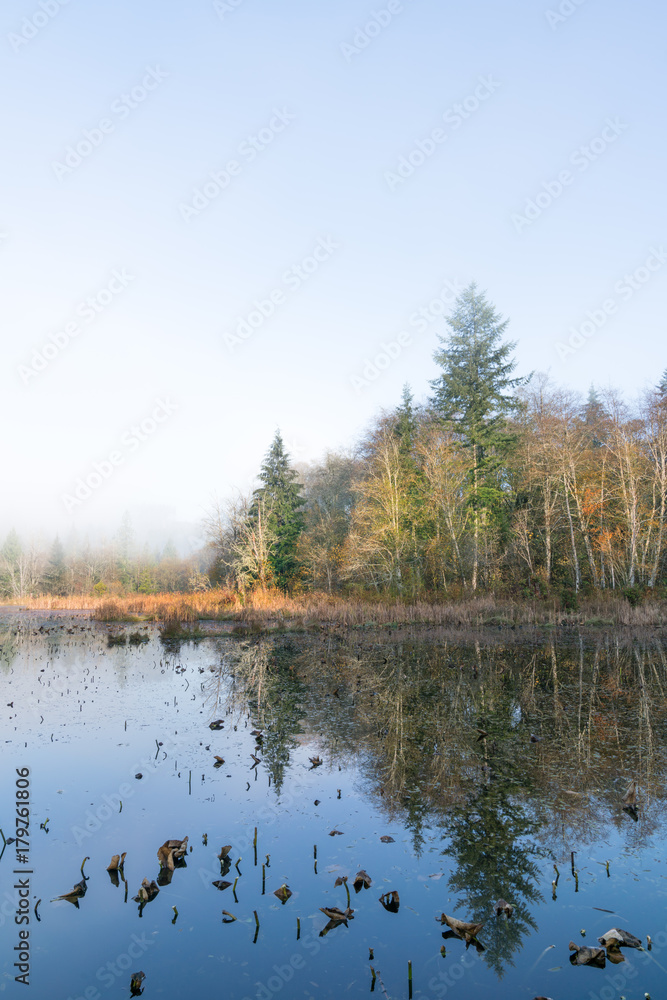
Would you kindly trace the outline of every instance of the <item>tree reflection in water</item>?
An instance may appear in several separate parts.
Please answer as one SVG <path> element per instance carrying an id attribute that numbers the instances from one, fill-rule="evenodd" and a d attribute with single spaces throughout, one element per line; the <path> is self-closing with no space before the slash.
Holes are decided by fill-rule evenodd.
<path id="1" fill-rule="evenodd" d="M 492 636 L 456 639 L 431 633 L 427 639 L 411 636 L 392 642 L 375 637 L 271 638 L 228 645 L 224 673 L 231 705 L 248 713 L 263 733 L 262 757 L 278 792 L 296 746 L 304 740 L 328 760 L 355 767 L 363 776 L 363 789 L 389 821 L 401 822 L 411 834 L 416 855 L 439 833 L 446 842 L 442 855 L 452 862 L 448 885 L 464 920 L 483 921 L 484 960 L 501 976 L 537 925 L 535 913 L 543 899 L 537 881 L 544 878 L 544 860 L 569 863 L 570 853 L 606 839 L 612 828 L 630 850 L 646 846 L 664 821 L 666 794 L 667 655 L 661 641 L 604 636 L 584 642 L 580 637 L 561 642 L 535 635 L 531 641 L 508 643 Z M 623 811 L 622 797 L 631 780 L 636 780 L 641 793 L 637 823 Z M 503 897 L 515 906 L 512 918 L 495 917 L 494 906 Z"/>

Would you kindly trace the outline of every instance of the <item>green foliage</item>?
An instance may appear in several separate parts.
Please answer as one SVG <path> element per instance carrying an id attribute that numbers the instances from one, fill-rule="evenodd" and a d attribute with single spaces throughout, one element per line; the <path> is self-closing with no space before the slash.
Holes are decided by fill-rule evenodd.
<path id="1" fill-rule="evenodd" d="M 403 388 L 401 405 L 396 409 L 394 432 L 400 443 L 399 451 L 402 457 L 410 457 L 418 424 L 413 402 L 413 396 L 409 385 L 407 382 Z"/>
<path id="2" fill-rule="evenodd" d="M 642 588 L 638 586 L 629 586 L 623 589 L 623 595 L 628 602 L 633 607 L 639 606 L 644 598 L 644 593 Z"/>
<path id="3" fill-rule="evenodd" d="M 501 341 L 509 321 L 503 320 L 473 281 L 458 298 L 454 312 L 448 320 L 451 333 L 445 338 L 440 338 L 442 346 L 433 357 L 441 369 L 441 375 L 430 383 L 433 389 L 432 403 L 434 410 L 443 420 L 451 423 L 462 437 L 465 446 L 476 451 L 472 461 L 478 468 L 495 466 L 514 440 L 513 435 L 508 429 L 507 417 L 517 410 L 517 402 L 512 393 L 526 380 L 511 376 L 517 362 L 511 357 L 515 343 Z"/>
<path id="4" fill-rule="evenodd" d="M 147 594 L 156 593 L 157 589 L 151 569 L 145 566 L 138 574 L 137 589 L 138 593 Z"/>
<path id="5" fill-rule="evenodd" d="M 579 606 L 578 595 L 573 586 L 565 586 L 561 589 L 560 596 L 560 603 L 563 610 L 573 611 L 577 611 Z"/>
<path id="6" fill-rule="evenodd" d="M 442 347 L 435 352 L 434 359 L 441 369 L 441 375 L 431 383 L 433 394 L 431 402 L 436 415 L 452 428 L 470 454 L 469 467 L 470 488 L 469 505 L 473 513 L 473 550 L 472 587 L 476 589 L 481 551 L 487 549 L 489 540 L 496 532 L 507 538 L 510 529 L 509 485 L 503 463 L 516 441 L 507 419 L 520 408 L 514 392 L 526 379 L 511 376 L 517 364 L 512 355 L 515 343 L 502 341 L 509 321 L 501 317 L 473 281 L 457 299 L 455 310 L 448 320 L 450 335 L 441 339 Z"/>
<path id="7" fill-rule="evenodd" d="M 269 556 L 273 579 L 276 585 L 283 590 L 291 589 L 299 573 L 300 565 L 297 555 L 297 545 L 304 526 L 304 502 L 296 471 L 291 467 L 280 432 L 276 431 L 275 437 L 263 463 L 258 477 L 261 485 L 254 491 L 249 514 L 251 520 L 258 520 L 262 514 L 267 522 L 265 526 L 274 539 Z"/>

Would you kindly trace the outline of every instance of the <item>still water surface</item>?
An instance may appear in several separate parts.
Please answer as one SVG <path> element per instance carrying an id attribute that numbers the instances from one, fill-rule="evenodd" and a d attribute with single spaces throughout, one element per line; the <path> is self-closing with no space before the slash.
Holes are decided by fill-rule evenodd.
<path id="1" fill-rule="evenodd" d="M 262 998 L 409 997 L 409 961 L 414 998 L 642 998 L 667 996 L 667 867 L 666 852 L 667 657 L 659 640 L 607 637 L 504 642 L 496 636 L 464 642 L 441 636 L 223 638 L 169 646 L 150 628 L 142 645 L 108 646 L 107 633 L 80 622 L 0 632 L 1 746 L 0 824 L 7 838 L 13 833 L 16 768 L 31 769 L 30 890 L 40 921 L 30 911 L 30 994 L 14 981 L 16 844 L 7 846 L 0 862 L 0 992 L 39 999 L 130 997 L 131 974 L 144 971 L 143 997 L 170 1000 L 182 997 Z M 622 928 L 643 939 L 644 951 L 626 948 L 602 969 L 571 965 L 568 943 L 591 946 L 610 928 Z M 440 923 L 441 913 L 485 925 L 469 947 Z M 188 851 L 172 872 L 159 870 L 158 847 L 188 837 Z M 319 908 L 347 908 L 346 875 L 353 918 L 333 925 Z M 134 900 L 144 878 L 159 884 L 159 895 L 142 907 Z M 54 901 L 80 882 L 84 856 L 85 896 Z M 106 871 L 112 856 L 128 852 L 120 878 Z M 624 807 L 623 797 L 633 779 L 637 786 L 637 809 Z M 362 868 L 373 883 L 357 892 L 351 883 Z M 514 906 L 511 918 L 494 914 L 500 898 Z M 380 895 L 398 892 L 398 909 L 381 905 Z M 284 905 L 273 893 L 284 884 L 293 893 Z M 226 862 L 217 859 L 224 845 L 232 845 Z"/>

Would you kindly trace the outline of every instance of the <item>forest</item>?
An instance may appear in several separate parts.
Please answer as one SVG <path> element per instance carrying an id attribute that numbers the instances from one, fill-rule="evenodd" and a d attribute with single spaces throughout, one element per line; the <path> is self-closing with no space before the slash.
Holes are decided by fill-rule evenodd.
<path id="1" fill-rule="evenodd" d="M 5 597 L 16 599 L 40 593 L 59 595 L 188 592 L 223 586 L 238 592 L 275 589 L 294 596 L 306 591 L 404 600 L 452 600 L 484 592 L 518 599 L 556 597 L 564 608 L 575 608 L 579 596 L 607 590 L 620 592 L 634 605 L 648 594 L 665 598 L 665 535 L 667 527 L 667 371 L 630 402 L 615 390 L 591 387 L 586 400 L 540 373 L 518 378 L 514 342 L 506 338 L 508 323 L 473 282 L 458 298 L 433 357 L 439 373 L 425 389 L 424 402 L 417 403 L 408 384 L 394 410 L 380 413 L 359 441 L 345 452 L 327 452 L 319 462 L 294 466 L 278 430 L 260 468 L 256 489 L 212 502 L 204 525 L 208 545 L 184 560 L 168 547 L 160 553 L 137 549 L 127 517 L 113 541 L 99 548 L 54 542 L 49 551 L 25 543 L 11 530 L 0 551 L 0 590 Z"/>

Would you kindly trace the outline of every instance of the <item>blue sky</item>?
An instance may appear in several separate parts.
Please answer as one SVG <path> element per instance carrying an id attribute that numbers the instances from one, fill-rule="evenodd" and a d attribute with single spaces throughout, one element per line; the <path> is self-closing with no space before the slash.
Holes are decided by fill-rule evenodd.
<path id="1" fill-rule="evenodd" d="M 666 368 L 664 308 L 667 266 L 664 196 L 665 122 L 662 76 L 665 11 L 655 2 L 516 0 L 452 5 L 430 0 L 217 1 L 130 0 L 6 0 L 0 15 L 5 126 L 0 137 L 4 175 L 0 207 L 3 362 L 0 378 L 6 485 L 0 505 L 0 536 L 14 524 L 23 531 L 114 529 L 127 508 L 137 523 L 192 536 L 212 493 L 247 487 L 278 426 L 299 462 L 352 443 L 380 408 L 396 405 L 405 380 L 421 399 L 436 371 L 432 359 L 450 290 L 476 280 L 503 315 L 509 317 L 520 372 L 550 369 L 554 379 L 584 392 L 590 383 L 618 385 L 630 398 Z M 95 486 L 76 504 L 75 484 L 92 475 Z"/>

